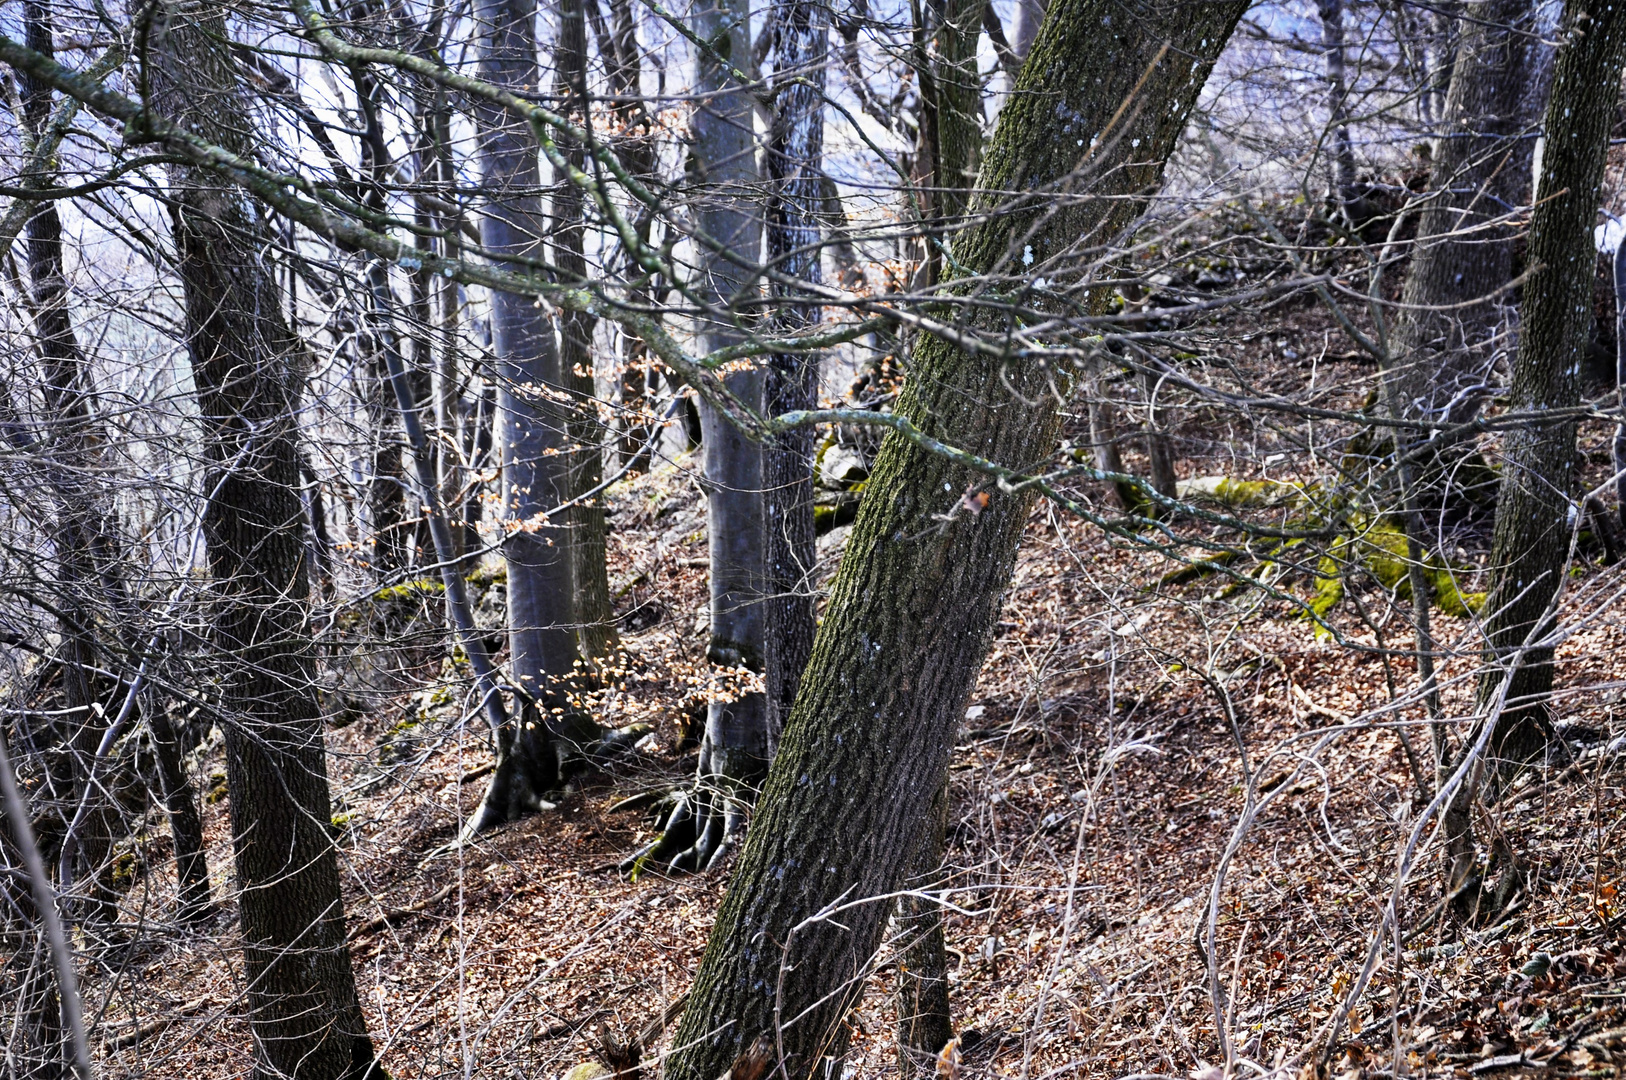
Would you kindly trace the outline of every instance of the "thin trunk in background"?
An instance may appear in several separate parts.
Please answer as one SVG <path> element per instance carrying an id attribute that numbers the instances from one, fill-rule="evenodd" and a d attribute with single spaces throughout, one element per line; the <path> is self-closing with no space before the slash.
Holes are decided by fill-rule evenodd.
<path id="1" fill-rule="evenodd" d="M 1331 145 L 1328 151 L 1332 166 L 1332 189 L 1335 206 L 1350 225 L 1359 225 L 1364 214 L 1358 203 L 1354 157 L 1348 127 L 1348 91 L 1346 67 L 1343 0 L 1316 0 L 1321 23 L 1324 70 L 1327 88 L 1328 129 Z"/>
<path id="2" fill-rule="evenodd" d="M 87 798 L 90 765 L 105 726 L 99 699 L 104 689 L 94 673 L 99 661 L 96 637 L 98 586 L 96 542 L 111 509 L 105 494 L 93 487 L 102 440 L 92 415 L 88 368 L 68 310 L 69 291 L 63 265 L 61 221 L 55 200 L 41 201 L 26 222 L 29 305 L 35 326 L 46 424 L 36 448 L 42 451 L 56 513 L 54 544 L 64 697 L 68 712 L 50 721 L 63 752 L 53 758 L 52 787 L 68 796 L 51 831 L 52 840 L 77 847 L 77 855 L 63 864 L 86 884 L 80 913 L 102 922 L 116 921 L 116 909 L 103 877 L 111 840 L 106 800 L 91 796 L 92 813 L 80 824 L 77 838 L 64 835 L 76 807 Z M 37 138 L 49 122 L 53 99 L 50 88 L 24 75 L 21 87 L 25 122 Z M 47 56 L 55 55 L 50 8 L 44 3 L 32 0 L 24 6 L 28 46 Z"/>
<path id="3" fill-rule="evenodd" d="M 615 144 L 616 152 L 631 175 L 647 185 L 653 180 L 656 168 L 653 124 L 645 103 L 641 83 L 642 61 L 632 0 L 609 0 L 609 21 L 607 26 L 597 0 L 587 0 L 613 100 L 610 106 L 621 132 Z M 653 456 L 657 428 L 649 415 L 650 401 L 660 375 L 644 341 L 623 327 L 619 333 L 621 370 L 620 377 L 621 434 L 618 455 L 622 464 L 631 463 L 634 470 L 647 469 Z M 641 208 L 632 223 L 641 242 L 648 242 L 655 222 L 653 213 Z M 653 290 L 645 284 L 629 289 L 628 302 L 634 305 L 652 305 Z"/>
<path id="4" fill-rule="evenodd" d="M 284 321 L 279 289 L 262 256 L 267 227 L 241 190 L 211 171 L 170 164 L 170 210 L 207 474 L 202 489 L 211 495 L 203 520 L 213 591 L 213 633 L 225 730 L 227 772 L 250 1027 L 254 1038 L 254 1076 L 314 1080 L 352 1080 L 377 1073 L 346 945 L 338 866 L 329 827 L 332 814 L 307 608 L 308 580 L 302 540 L 296 419 L 304 350 Z M 210 2 L 170 5 L 149 57 L 150 103 L 162 116 L 242 155 L 253 127 L 241 95 L 224 9 Z"/>
<path id="5" fill-rule="evenodd" d="M 560 312 L 561 365 L 571 398 L 570 431 L 570 499 L 582 499 L 568 511 L 577 624 L 582 655 L 589 662 L 601 662 L 613 656 L 619 647 L 607 577 L 607 521 L 602 496 L 582 497 L 602 485 L 604 429 L 599 416 L 592 341 L 598 319 L 587 312 Z M 585 125 L 588 114 L 586 23 L 582 0 L 559 0 L 559 34 L 555 52 L 557 94 L 569 103 L 568 112 Z M 565 279 L 585 283 L 588 271 L 584 253 L 584 203 L 581 191 L 562 176 L 555 176 L 553 198 L 555 264 Z M 584 147 L 563 139 L 561 147 L 572 167 L 581 169 L 585 161 Z"/>
<path id="6" fill-rule="evenodd" d="M 1505 354 L 1511 333 L 1513 295 L 1503 292 L 1512 278 L 1517 223 L 1512 219 L 1528 195 L 1528 176 L 1520 149 L 1535 118 L 1524 116 L 1531 0 L 1485 0 L 1468 8 L 1445 108 L 1444 133 L 1433 141 L 1431 190 L 1418 222 L 1417 238 L 1389 348 L 1392 359 L 1387 391 L 1398 417 L 1442 428 L 1470 420 L 1494 391 L 1493 366 Z M 1439 489 L 1449 480 L 1450 460 L 1428 462 L 1419 470 L 1424 504 L 1438 508 L 1452 501 Z"/>
<path id="7" fill-rule="evenodd" d="M 821 283 L 821 225 L 824 214 L 823 147 L 825 70 L 828 46 L 828 8 L 822 3 L 803 0 L 778 0 L 771 15 L 774 101 L 772 126 L 765 160 L 769 197 L 766 235 L 768 260 L 781 274 L 812 284 Z M 813 506 L 814 428 L 802 427 L 762 446 L 764 487 L 766 494 L 767 655 L 765 677 L 773 736 L 789 711 L 811 650 L 814 633 L 815 541 Z M 770 416 L 817 407 L 819 380 L 817 353 L 772 355 L 766 371 L 765 408 Z M 818 324 L 822 308 L 817 300 L 798 296 L 792 287 L 774 284 L 776 332 L 792 334 Z"/>
<path id="8" fill-rule="evenodd" d="M 697 974 L 666 1065 L 667 1080 L 713 1080 L 762 1035 L 782 1050 L 791 1080 L 842 1068 L 848 1017 L 895 905 L 888 898 L 908 873 L 931 803 L 941 788 L 967 698 L 985 657 L 1033 500 L 892 433 L 875 463 L 808 669 Z M 1246 2 L 1160 4 L 1117 0 L 1055 0 L 984 157 L 970 225 L 954 239 L 954 265 L 968 275 L 1020 274 L 1027 249 L 1041 266 L 1117 238 L 1137 217 Z M 936 336 L 919 335 L 897 410 L 927 435 L 1018 470 L 1038 469 L 1056 450 L 1060 429 L 1054 369 L 1028 357 L 994 365 Z M 991 336 L 1009 332 L 1006 313 L 993 306 L 967 309 L 964 322 Z M 1092 279 L 1057 282 L 1088 310 L 1107 299 Z M 1115 133 L 1082 158 L 1077 143 L 1107 128 L 1118 117 Z"/>

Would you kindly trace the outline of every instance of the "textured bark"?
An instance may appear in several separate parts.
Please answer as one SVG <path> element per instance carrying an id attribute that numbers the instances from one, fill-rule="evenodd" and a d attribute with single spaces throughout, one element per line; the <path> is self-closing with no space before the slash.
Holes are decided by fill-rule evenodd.
<path id="1" fill-rule="evenodd" d="M 1580 370 L 1590 331 L 1596 256 L 1593 240 L 1604 162 L 1626 54 L 1626 14 L 1619 5 L 1595 4 L 1566 11 L 1566 40 L 1559 53 L 1544 128 L 1548 134 L 1531 222 L 1528 257 L 1533 274 L 1525 286 L 1519 350 L 1514 365 L 1508 408 L 1519 413 L 1572 409 L 1580 402 Z M 1557 621 L 1549 610 L 1561 581 L 1576 520 L 1577 423 L 1573 418 L 1547 423 L 1534 422 L 1509 430 L 1503 444 L 1503 476 L 1492 541 L 1492 578 L 1485 627 L 1491 662 L 1479 682 L 1479 708 L 1487 710 L 1517 649 L 1549 632 Z M 1540 752 L 1550 730 L 1545 712 L 1553 683 L 1553 649 L 1537 648 L 1525 653 L 1513 673 L 1492 745 L 1494 755 L 1519 759 Z M 1447 814 L 1448 857 L 1447 884 L 1452 894 L 1477 900 L 1471 808 L 1479 785 L 1465 782 Z"/>
<path id="2" fill-rule="evenodd" d="M 207 471 L 201 490 L 213 493 L 203 517 L 214 599 L 213 627 L 226 725 L 227 779 L 256 1076 L 321 1080 L 364 1076 L 375 1069 L 345 941 L 337 861 L 328 829 L 331 809 L 307 611 L 308 580 L 303 552 L 295 419 L 303 350 L 283 320 L 279 291 L 262 258 L 266 227 L 243 192 L 212 173 L 173 164 L 170 168 L 172 224 Z M 241 100 L 223 8 L 205 3 L 172 5 L 152 50 L 147 75 L 158 113 L 240 153 L 252 125 Z"/>
<path id="3" fill-rule="evenodd" d="M 1521 107 L 1526 100 L 1530 0 L 1483 0 L 1468 11 L 1446 102 L 1445 135 L 1434 140 L 1432 192 L 1418 223 L 1418 239 L 1402 295 L 1403 308 L 1391 339 L 1393 363 L 1390 392 L 1404 418 L 1444 426 L 1469 420 L 1491 394 L 1491 368 L 1507 339 L 1503 331 L 1514 297 L 1501 291 L 1512 278 L 1515 224 L 1499 222 L 1525 201 L 1529 175 L 1522 166 L 1521 137 L 1529 125 Z M 1423 469 L 1423 484 L 1435 488 L 1431 480 L 1446 464 Z"/>
<path id="4" fill-rule="evenodd" d="M 881 938 L 892 903 L 881 899 L 903 881 L 924 816 L 944 780 L 956 728 L 986 650 L 1032 501 L 1028 494 L 1001 492 L 982 476 L 893 434 L 882 446 L 797 699 L 678 1030 L 666 1074 L 672 1080 L 711 1080 L 761 1034 L 782 1039 L 789 1077 L 807 1076 L 845 1048 L 843 1022 Z M 973 210 L 994 211 L 956 237 L 955 261 L 972 273 L 1019 271 L 1027 249 L 1068 286 L 1089 287 L 1062 272 L 1067 254 L 1113 239 L 1136 218 L 1141 199 L 1154 188 L 1209 69 L 1244 8 L 1242 2 L 1124 5 L 1116 0 L 1060 0 L 1052 7 L 984 159 Z M 1059 426 L 1050 373 L 1030 359 L 999 362 L 969 355 L 938 337 L 919 338 L 899 410 L 930 435 L 1020 470 L 1037 466 L 1054 452 Z M 964 316 L 986 332 L 1003 331 L 1003 315 L 981 307 Z M 971 489 L 990 496 L 980 513 L 954 512 Z"/>
<path id="5" fill-rule="evenodd" d="M 1513 367 L 1509 409 L 1521 412 L 1575 408 L 1580 399 L 1580 371 L 1591 323 L 1591 295 L 1596 259 L 1593 236 L 1605 156 L 1626 45 L 1626 18 L 1618 7 L 1605 4 L 1566 13 L 1569 36 L 1559 55 L 1544 127 L 1549 134 L 1531 222 L 1528 259 L 1535 272 L 1524 288 L 1520 347 Z M 1496 514 L 1491 563 L 1493 574 L 1485 629 L 1493 656 L 1503 657 L 1550 624 L 1542 620 L 1558 587 L 1576 514 L 1576 420 L 1531 424 L 1508 431 L 1503 448 L 1503 480 Z M 1528 653 L 1513 680 L 1508 699 L 1530 706 L 1504 714 L 1505 748 L 1522 752 L 1540 744 L 1537 721 L 1552 685 L 1551 649 Z M 1482 699 L 1495 688 L 1500 676 L 1493 668 L 1481 681 Z"/>
<path id="6" fill-rule="evenodd" d="M 779 0 L 772 13 L 775 96 L 774 116 L 765 163 L 770 196 L 767 225 L 767 256 L 782 274 L 813 284 L 820 283 L 821 228 L 825 197 L 822 172 L 825 65 L 828 43 L 828 9 L 822 4 L 796 0 Z M 767 648 L 765 676 L 771 722 L 776 733 L 792 704 L 814 640 L 814 573 L 816 558 L 813 506 L 814 428 L 803 427 L 773 440 L 762 448 L 766 500 Z M 765 407 L 770 416 L 816 407 L 819 382 L 817 353 L 771 356 L 766 373 Z M 818 323 L 821 304 L 799 297 L 791 287 L 775 284 L 777 330 L 790 334 Z"/>
<path id="7" fill-rule="evenodd" d="M 941 905 L 925 897 L 910 895 L 900 899 L 896 931 L 901 941 L 897 956 L 896 1009 L 898 1020 L 897 1047 L 900 1072 L 904 1077 L 934 1072 L 936 1057 L 953 1037 L 947 977 L 946 945 Z M 906 888 L 928 893 L 941 889 L 944 877 L 942 868 L 949 803 L 948 785 L 942 785 L 927 816 Z"/>
<path id="8" fill-rule="evenodd" d="M 550 315 L 529 298 L 495 291 L 490 300 L 505 527 L 522 524 L 505 538 L 511 675 L 520 690 L 536 703 L 509 739 L 498 742 L 498 765 L 476 819 L 482 829 L 544 805 L 544 794 L 559 788 L 565 768 L 582 755 L 591 727 L 569 706 L 567 690 L 579 656 L 574 625 L 570 532 L 540 515 L 566 500 L 568 491 L 568 410 L 555 397 L 566 388 Z M 478 110 L 480 155 L 488 203 L 479 223 L 483 246 L 497 259 L 540 259 L 545 228 L 539 199 L 540 171 L 537 145 L 526 124 L 502 110 L 483 104 Z M 481 30 L 479 76 L 495 85 L 522 90 L 539 86 L 534 0 L 478 0 L 474 13 Z"/>
<path id="9" fill-rule="evenodd" d="M 608 659 L 619 649 L 606 568 L 607 521 L 602 497 L 592 497 L 569 510 L 576 618 L 581 653 L 591 662 Z M 563 312 L 560 316 L 561 362 L 574 405 L 570 419 L 571 465 L 570 496 L 573 501 L 600 486 L 603 479 L 603 432 L 598 413 L 592 346 L 597 318 L 585 312 Z M 559 0 L 559 34 L 555 54 L 559 95 L 571 102 L 570 110 L 580 121 L 587 108 L 587 44 L 583 0 Z M 583 251 L 584 211 L 582 192 L 562 177 L 557 177 L 553 194 L 555 262 L 564 278 L 582 283 L 588 275 Z M 580 169 L 585 162 L 583 148 L 567 141 L 562 148 L 572 165 Z"/>

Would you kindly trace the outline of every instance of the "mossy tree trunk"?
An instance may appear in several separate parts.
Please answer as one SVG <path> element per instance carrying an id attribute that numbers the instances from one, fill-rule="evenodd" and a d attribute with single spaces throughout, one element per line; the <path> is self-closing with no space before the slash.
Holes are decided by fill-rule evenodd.
<path id="1" fill-rule="evenodd" d="M 359 1078 L 376 1070 L 345 940 L 337 859 L 328 826 L 332 814 L 307 608 L 308 582 L 302 539 L 296 416 L 304 350 L 284 321 L 278 286 L 263 260 L 267 228 L 244 192 L 214 173 L 176 164 L 170 167 L 172 226 L 207 469 L 201 490 L 212 494 L 202 519 L 214 594 L 214 635 L 226 723 L 227 785 L 236 862 L 248 1002 L 257 1077 Z M 253 127 L 240 93 L 224 8 L 210 3 L 177 3 L 166 9 L 163 32 L 155 35 L 147 73 L 158 114 L 240 154 Z"/>
<path id="2" fill-rule="evenodd" d="M 844 1023 L 894 905 L 888 897 L 906 875 L 928 809 L 943 782 L 957 724 L 986 652 L 1032 502 L 1030 495 L 1000 492 L 982 475 L 893 435 L 881 449 L 803 683 L 677 1033 L 666 1074 L 672 1080 L 712 1080 L 761 1034 L 782 1045 L 789 1077 L 806 1077 L 845 1051 Z M 1137 217 L 1141 199 L 1153 191 L 1205 77 L 1245 6 L 1242 2 L 1126 5 L 1115 0 L 1060 0 L 1052 7 L 983 160 L 971 225 L 954 242 L 955 262 L 993 290 L 1023 271 L 1026 254 L 1087 305 L 1103 303 L 1089 279 L 1080 280 L 1072 259 L 1116 238 Z M 930 435 L 1020 470 L 1040 466 L 1055 450 L 1060 424 L 1051 380 L 1066 377 L 1027 359 L 996 360 L 970 355 L 936 336 L 919 338 L 899 409 Z M 1003 314 L 978 306 L 963 315 L 978 331 L 1003 333 Z M 971 490 L 990 496 L 980 512 L 956 511 Z"/>
<path id="3" fill-rule="evenodd" d="M 1565 11 L 1566 36 L 1557 59 L 1553 87 L 1544 122 L 1547 137 L 1531 223 L 1527 261 L 1534 271 L 1524 288 L 1521 336 L 1509 393 L 1509 410 L 1525 414 L 1575 409 L 1580 400 L 1582 362 L 1591 327 L 1596 254 L 1593 237 L 1606 154 L 1626 55 L 1626 12 L 1619 4 L 1593 3 Z M 1559 588 L 1577 518 L 1577 420 L 1568 417 L 1549 422 L 1532 422 L 1508 431 L 1502 448 L 1503 475 L 1492 542 L 1492 577 L 1485 628 L 1491 663 L 1479 680 L 1480 711 L 1490 710 L 1508 666 L 1526 643 L 1539 640 L 1557 625 L 1552 605 Z M 1518 656 L 1492 746 L 1496 755 L 1521 758 L 1540 752 L 1550 730 L 1545 711 L 1553 683 L 1553 648 L 1538 646 Z M 1448 884 L 1456 890 L 1475 872 L 1469 809 L 1476 785 L 1464 784 L 1447 824 L 1451 836 Z"/>

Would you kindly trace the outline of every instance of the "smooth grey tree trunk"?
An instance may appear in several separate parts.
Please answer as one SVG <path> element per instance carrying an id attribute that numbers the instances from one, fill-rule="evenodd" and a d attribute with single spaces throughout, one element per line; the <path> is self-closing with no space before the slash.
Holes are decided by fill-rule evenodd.
<path id="1" fill-rule="evenodd" d="M 498 766 L 475 819 L 482 830 L 545 806 L 544 795 L 558 788 L 569 765 L 583 755 L 592 727 L 569 703 L 567 691 L 578 661 L 569 530 L 540 516 L 568 498 L 568 409 L 555 398 L 565 387 L 551 315 L 530 298 L 495 291 L 490 296 L 494 378 L 497 384 L 496 434 L 501 463 L 503 528 L 513 528 L 502 545 L 506 562 L 511 676 L 530 702 L 521 710 L 524 720 L 498 741 Z M 495 259 L 540 259 L 546 227 L 538 193 L 541 182 L 538 147 L 525 122 L 485 103 L 477 108 L 479 152 L 487 204 L 479 221 L 482 244 Z M 539 84 L 535 0 L 479 0 L 473 10 L 479 29 L 479 77 L 500 87 L 534 90 Z"/>
<path id="2" fill-rule="evenodd" d="M 1354 156 L 1348 128 L 1348 91 L 1346 67 L 1343 0 L 1316 0 L 1322 27 L 1322 42 L 1325 78 L 1327 85 L 1328 129 L 1331 143 L 1329 150 L 1332 167 L 1332 187 L 1335 204 L 1350 225 L 1358 225 L 1363 211 L 1358 205 Z"/>
<path id="3" fill-rule="evenodd" d="M 768 658 L 765 594 L 767 581 L 763 449 L 732 426 L 711 404 L 699 402 L 707 513 L 710 576 L 708 663 L 763 674 Z M 744 828 L 745 813 L 767 769 L 774 747 L 771 711 L 767 694 L 754 691 L 709 704 L 694 787 L 678 798 L 656 841 L 624 862 L 634 874 L 647 863 L 678 871 L 703 870 L 715 862 Z M 760 259 L 762 234 L 751 95 L 707 52 L 697 51 L 696 92 L 700 99 L 691 122 L 689 190 L 701 229 L 751 264 Z M 697 319 L 696 331 L 702 353 L 736 344 L 746 337 L 740 307 L 754 307 L 758 278 L 727 257 L 702 252 L 704 272 L 697 289 L 709 306 Z M 748 0 L 701 0 L 691 12 L 693 30 L 720 56 L 751 56 Z M 760 411 L 764 403 L 764 372 L 759 367 L 725 376 L 726 386 L 745 404 Z"/>

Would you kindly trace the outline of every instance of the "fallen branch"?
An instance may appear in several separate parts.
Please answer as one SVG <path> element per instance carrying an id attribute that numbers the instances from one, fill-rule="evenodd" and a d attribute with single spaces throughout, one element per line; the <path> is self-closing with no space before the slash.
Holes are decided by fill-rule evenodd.
<path id="1" fill-rule="evenodd" d="M 451 895 L 456 889 L 458 883 L 454 881 L 430 896 L 403 907 L 385 912 L 352 930 L 347 939 L 351 944 L 362 937 L 381 929 L 395 921 L 410 915 L 418 914 Z"/>

